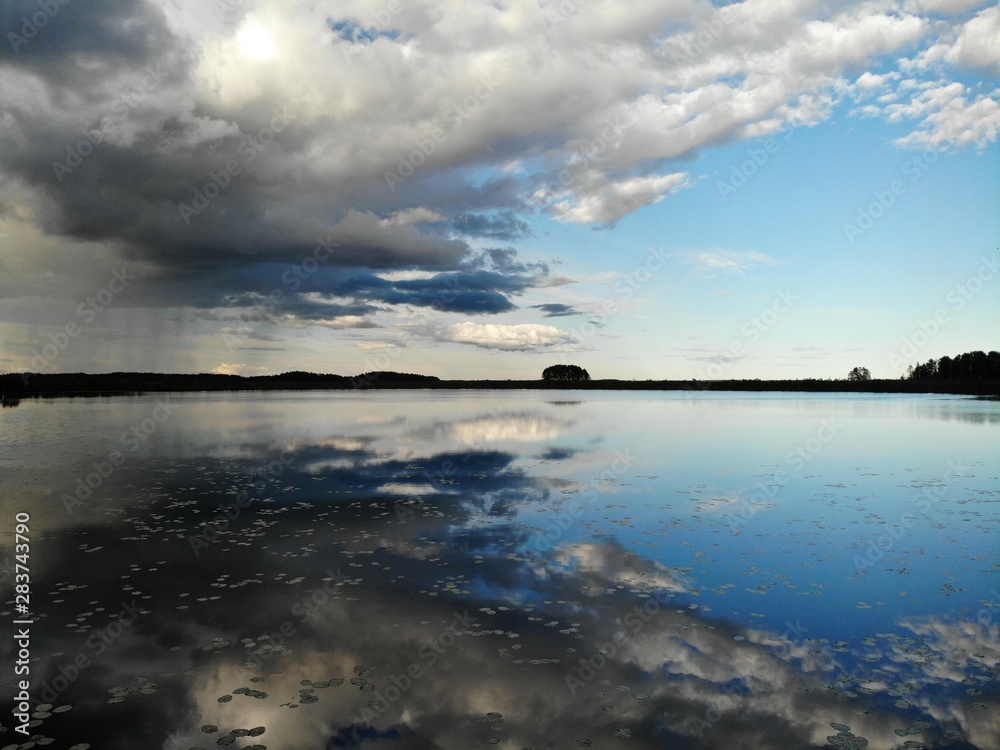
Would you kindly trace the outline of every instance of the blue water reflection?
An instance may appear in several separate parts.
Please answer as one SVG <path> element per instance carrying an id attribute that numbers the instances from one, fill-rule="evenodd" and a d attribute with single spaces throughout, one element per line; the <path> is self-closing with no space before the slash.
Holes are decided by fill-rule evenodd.
<path id="1" fill-rule="evenodd" d="M 1000 747 L 1000 602 L 997 546 L 1000 403 L 949 397 L 765 394 L 411 392 L 171 395 L 162 421 L 164 397 L 30 401 L 0 414 L 0 514 L 6 530 L 19 510 L 32 514 L 34 615 L 32 668 L 36 739 L 104 748 L 284 748 L 633 747 L 637 748 Z M 5 716 L 0 746 L 26 742 Z M 4 537 L 5 580 L 9 581 L 13 549 Z"/>

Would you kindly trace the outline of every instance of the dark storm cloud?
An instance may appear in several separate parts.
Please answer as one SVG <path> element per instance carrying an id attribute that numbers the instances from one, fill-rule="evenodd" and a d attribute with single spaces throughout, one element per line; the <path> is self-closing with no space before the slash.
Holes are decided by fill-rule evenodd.
<path id="1" fill-rule="evenodd" d="M 265 265 L 294 269 L 323 249 L 325 266 L 386 271 L 458 272 L 481 267 L 504 276 L 542 278 L 514 253 L 488 266 L 477 266 L 476 239 L 514 241 L 528 235 L 527 217 L 547 214 L 564 222 L 608 225 L 693 183 L 671 165 L 766 125 L 769 132 L 822 120 L 825 109 L 800 110 L 803 93 L 828 88 L 845 64 L 857 65 L 913 44 L 928 28 L 922 17 L 865 6 L 864 13 L 821 13 L 825 37 L 804 30 L 819 22 L 800 3 L 767 17 L 751 41 L 739 31 L 756 21 L 753 3 L 734 3 L 727 12 L 687 0 L 611 12 L 602 5 L 574 7 L 572 15 L 555 24 L 546 6 L 464 8 L 445 15 L 424 1 L 336 19 L 313 4 L 268 2 L 219 3 L 9 0 L 0 11 L 4 38 L 0 48 L 0 218 L 29 216 L 32 227 L 49 236 L 102 243 L 106 252 L 143 265 L 142 298 L 159 305 L 217 305 L 231 276 Z M 513 289 L 469 283 L 456 291 L 455 310 L 484 313 L 511 310 Z M 431 305 L 433 284 L 359 287 L 374 296 L 358 303 Z M 71 287 L 76 280 L 70 241 L 45 271 Z M 669 50 L 690 48 L 699 30 L 714 29 L 711 46 L 681 65 Z M 544 65 L 524 40 L 546 39 Z M 22 286 L 53 285 L 35 275 Z"/>
<path id="2" fill-rule="evenodd" d="M 239 302 L 226 291 L 267 294 L 277 286 L 289 291 L 285 273 L 318 258 L 326 268 L 417 269 L 459 272 L 473 256 L 467 243 L 452 237 L 453 214 L 465 216 L 466 233 L 502 237 L 524 234 L 525 227 L 511 212 L 492 218 L 462 212 L 480 205 L 492 209 L 500 192 L 507 194 L 502 203 L 512 203 L 510 180 L 488 180 L 474 190 L 462 191 L 444 170 L 427 170 L 404 185 L 421 193 L 410 205 L 425 203 L 441 211 L 437 223 L 398 219 L 399 209 L 408 203 L 386 193 L 382 172 L 345 161 L 320 171 L 311 156 L 327 139 L 325 124 L 274 91 L 225 111 L 190 93 L 206 53 L 171 31 L 162 11 L 150 5 L 119 2 L 55 4 L 38 29 L 24 25 L 40 12 L 37 2 L 22 0 L 3 6 L 4 29 L 16 34 L 23 25 L 32 38 L 5 45 L 0 56 L 0 89 L 8 120 L 0 131 L 0 170 L 29 188 L 35 219 L 46 233 L 87 241 L 108 243 L 147 265 L 145 303 L 155 305 L 234 306 Z M 356 284 L 324 285 L 320 274 L 302 290 L 350 296 L 356 302 L 344 305 L 285 294 L 284 310 L 307 318 L 372 313 L 378 303 L 435 306 L 444 295 L 448 309 L 470 313 L 494 313 L 515 309 L 507 295 L 530 287 L 530 280 L 455 276 L 386 285 L 373 276 L 358 277 Z M 341 25 L 337 33 L 358 35 L 370 42 L 363 29 Z M 515 273 L 522 270 L 508 261 L 504 270 Z"/>
<path id="3" fill-rule="evenodd" d="M 390 305 L 412 306 L 466 314 L 490 314 L 517 309 L 511 298 L 534 286 L 539 275 L 508 275 L 492 270 L 474 270 L 439 273 L 427 278 L 405 279 L 390 279 L 359 269 L 324 268 L 305 278 L 279 275 L 281 265 L 269 264 L 260 268 L 250 267 L 243 272 L 227 278 L 220 277 L 218 286 L 211 288 L 193 287 L 188 304 L 206 309 L 198 317 L 223 321 L 238 320 L 246 308 L 264 309 L 275 322 L 282 316 L 292 316 L 303 321 L 370 315 Z"/>
<path id="4" fill-rule="evenodd" d="M 507 241 L 512 241 L 530 235 L 530 230 L 528 224 L 516 216 L 513 211 L 508 210 L 501 212 L 496 216 L 468 213 L 459 215 L 452 223 L 453 229 L 460 234 Z"/>
<path id="5" fill-rule="evenodd" d="M 534 278 L 526 276 L 508 276 L 492 271 L 479 270 L 467 273 L 461 272 L 440 273 L 425 279 L 408 279 L 391 281 L 372 274 L 355 276 L 328 291 L 336 294 L 349 295 L 396 305 L 411 305 L 472 314 L 503 312 L 517 308 L 508 296 L 519 294 L 532 285 Z"/>
<path id="6" fill-rule="evenodd" d="M 94 56 L 123 63 L 134 64 L 163 51 L 171 35 L 163 26 L 161 10 L 148 3 L 134 0 L 89 0 L 82 2 L 59 0 L 44 2 L 37 0 L 5 0 L 0 9 L 0 25 L 4 38 L 0 48 L 0 59 L 23 65 L 66 65 L 67 69 L 75 67 L 80 56 Z"/>
<path id="7" fill-rule="evenodd" d="M 293 316 L 304 321 L 326 320 L 346 316 L 364 316 L 379 310 L 375 305 L 360 303 L 355 304 L 338 302 L 301 294 L 283 295 L 276 301 L 256 293 L 243 293 L 226 296 L 220 299 L 217 307 L 201 311 L 197 314 L 203 319 L 227 322 L 236 321 L 245 319 L 246 313 L 240 311 L 250 308 L 261 312 L 275 322 L 282 316 Z M 372 323 L 364 327 L 372 327 Z"/>
<path id="8" fill-rule="evenodd" d="M 289 295 L 280 305 L 278 309 L 281 313 L 293 316 L 304 321 L 327 319 L 346 316 L 362 316 L 370 314 L 378 310 L 377 306 L 363 303 L 351 304 L 343 304 L 301 295 Z M 368 324 L 362 327 L 371 327 L 375 324 Z"/>
<path id="9" fill-rule="evenodd" d="M 502 312 L 517 307 L 509 298 L 520 294 L 534 285 L 538 275 L 505 275 L 497 271 L 475 270 L 476 271 L 439 273 L 429 278 L 390 280 L 371 274 L 355 276 L 327 288 L 331 294 L 350 295 L 391 304 L 430 307 L 445 311 L 476 313 Z"/>
<path id="10" fill-rule="evenodd" d="M 528 275 L 546 276 L 550 269 L 548 264 L 540 262 L 526 262 L 521 259 L 517 250 L 511 247 L 492 247 L 481 251 L 467 260 L 465 264 L 468 268 L 481 269 L 490 269 L 502 273 Z"/>
<path id="11" fill-rule="evenodd" d="M 539 309 L 546 313 L 544 317 L 558 317 L 578 315 L 582 314 L 572 306 L 560 303 L 545 303 L 531 306 L 535 309 Z"/>

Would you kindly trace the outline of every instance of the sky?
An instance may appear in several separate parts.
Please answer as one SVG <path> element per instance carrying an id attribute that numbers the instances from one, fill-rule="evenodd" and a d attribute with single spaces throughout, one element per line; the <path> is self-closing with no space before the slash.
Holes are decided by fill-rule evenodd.
<path id="1" fill-rule="evenodd" d="M 221 0 L 7 0 L 0 16 L 0 372 L 202 372 L 274 374 L 292 370 L 346 374 L 388 369 L 454 378 L 536 378 L 552 363 L 578 363 L 597 379 L 843 378 L 855 365 L 892 379 L 929 358 L 1000 347 L 1000 7 L 975 0 L 753 0 L 714 4 L 700 0 L 497 0 L 493 2 Z"/>

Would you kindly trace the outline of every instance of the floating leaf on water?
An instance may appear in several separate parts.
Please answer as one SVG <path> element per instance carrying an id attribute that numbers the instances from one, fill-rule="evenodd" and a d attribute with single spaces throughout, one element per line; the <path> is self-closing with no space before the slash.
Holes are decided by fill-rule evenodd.
<path id="1" fill-rule="evenodd" d="M 840 723 L 831 723 L 831 727 L 840 731 L 837 736 L 828 736 L 827 740 L 830 745 L 845 748 L 849 750 L 859 750 L 868 746 L 868 739 L 855 735 L 849 731 L 849 727 Z"/>

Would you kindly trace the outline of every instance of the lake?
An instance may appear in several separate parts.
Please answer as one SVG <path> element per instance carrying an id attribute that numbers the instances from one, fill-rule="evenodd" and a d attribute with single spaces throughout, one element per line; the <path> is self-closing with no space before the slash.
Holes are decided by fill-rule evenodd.
<path id="1" fill-rule="evenodd" d="M 18 615 L 14 594 L 5 595 L 4 622 L 30 617 L 30 726 L 17 733 L 17 675 L 5 666 L 1 747 L 113 748 L 450 748 L 1000 748 L 1000 402 L 945 396 L 686 392 L 482 391 L 380 391 L 157 395 L 26 401 L 0 412 L 0 513 L 5 593 L 15 581 L 15 531 L 20 512 L 30 541 L 30 615 Z M 23 645 L 6 636 L 0 649 L 5 664 L 14 663 Z"/>

